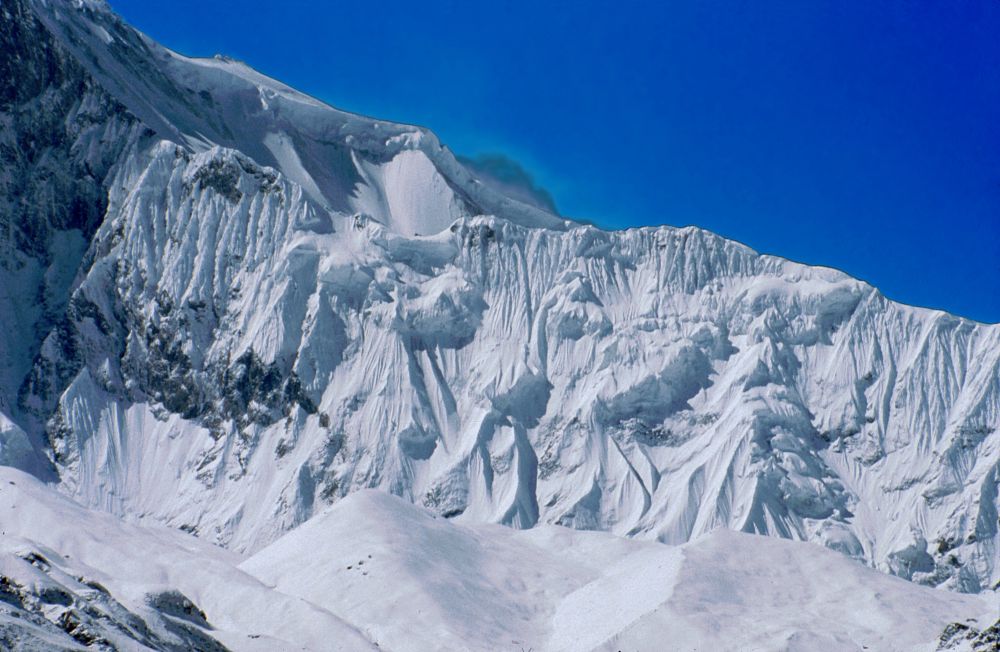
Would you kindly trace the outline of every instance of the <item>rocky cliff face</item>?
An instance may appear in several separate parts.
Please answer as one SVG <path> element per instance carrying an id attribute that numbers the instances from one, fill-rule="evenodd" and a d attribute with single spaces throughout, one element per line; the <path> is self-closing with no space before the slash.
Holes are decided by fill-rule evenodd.
<path id="1" fill-rule="evenodd" d="M 576 224 L 501 194 L 474 177 L 427 131 L 338 112 L 232 61 L 185 59 L 136 33 L 98 3 L 4 1 L 0 71 L 13 71 L 2 90 L 3 172 L 0 280 L 0 413 L 0 458 L 57 478 L 62 489 L 85 502 L 130 518 L 161 522 L 240 550 L 256 550 L 352 490 L 378 486 L 451 517 L 529 527 L 544 521 L 678 543 L 719 527 L 819 542 L 907 579 L 973 592 L 994 588 L 1000 577 L 997 510 L 1000 450 L 1000 328 L 898 304 L 842 273 L 769 257 L 699 229 L 667 227 L 610 232 Z"/>
<path id="2" fill-rule="evenodd" d="M 4 316 L 0 333 L 0 414 L 15 411 L 25 379 L 47 335 L 49 348 L 59 348 L 58 365 L 39 378 L 34 393 L 44 402 L 26 404 L 21 414 L 30 429 L 46 419 L 66 382 L 78 371 L 83 357 L 73 347 L 69 317 L 81 308 L 71 300 L 72 284 L 89 244 L 106 213 L 108 175 L 129 147 L 142 140 L 144 129 L 130 113 L 101 87 L 47 30 L 27 3 L 5 1 L 0 9 L 0 167 L 0 312 Z M 5 420 L 5 444 L 0 451 L 0 460 L 25 466 L 43 475 L 48 469 L 31 454 L 32 446 L 20 428 Z"/>

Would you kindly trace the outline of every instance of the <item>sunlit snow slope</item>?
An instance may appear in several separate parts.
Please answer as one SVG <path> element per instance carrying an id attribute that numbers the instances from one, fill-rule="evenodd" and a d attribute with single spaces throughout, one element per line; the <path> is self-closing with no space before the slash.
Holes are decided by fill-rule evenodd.
<path id="1" fill-rule="evenodd" d="M 541 652 L 604 650 L 732 650 L 735 643 L 760 651 L 936 650 L 943 632 L 959 629 L 954 641 L 972 648 L 1000 615 L 992 598 L 937 591 L 883 575 L 821 547 L 720 530 L 681 548 L 550 526 L 521 531 L 485 524 L 460 525 L 381 492 L 358 491 L 249 559 L 164 527 L 127 525 L 108 514 L 88 510 L 22 472 L 0 467 L 0 648 L 7 650 L 199 650 L 203 652 L 297 650 L 309 651 L 535 650 Z"/>
<path id="2" fill-rule="evenodd" d="M 358 652 L 377 649 L 368 637 L 327 610 L 294 596 L 277 591 L 238 568 L 242 557 L 182 533 L 160 526 L 130 526 L 111 515 L 88 510 L 28 475 L 0 466 L 0 648 L 6 651 L 99 650 L 155 650 L 217 652 L 232 650 L 301 650 Z"/>
<path id="3" fill-rule="evenodd" d="M 904 578 L 970 592 L 995 589 L 999 580 L 998 489 L 1000 470 L 1000 327 L 897 304 L 843 273 L 766 256 L 697 228 L 662 227 L 609 232 L 567 221 L 504 195 L 472 176 L 428 131 L 338 112 L 230 59 L 188 59 L 149 41 L 93 0 L 4 0 L 0 6 L 0 161 L 0 461 L 30 470 L 86 504 L 135 520 L 173 526 L 241 552 L 257 551 L 326 506 L 362 488 L 381 488 L 462 523 L 491 522 L 522 527 L 552 523 L 680 544 L 720 527 L 818 542 Z"/>
<path id="4" fill-rule="evenodd" d="M 961 596 L 918 586 L 880 574 L 820 547 L 719 530 L 679 548 L 544 525 L 524 531 L 479 524 L 464 526 L 421 510 L 383 492 L 358 492 L 245 561 L 239 568 L 291 595 L 300 596 L 352 622 L 389 649 L 418 651 L 431 649 L 575 651 L 590 650 L 720 650 L 731 649 L 800 651 L 831 650 L 933 650 L 947 624 L 961 621 L 978 630 L 1000 618 L 1000 609 L 990 596 Z"/>

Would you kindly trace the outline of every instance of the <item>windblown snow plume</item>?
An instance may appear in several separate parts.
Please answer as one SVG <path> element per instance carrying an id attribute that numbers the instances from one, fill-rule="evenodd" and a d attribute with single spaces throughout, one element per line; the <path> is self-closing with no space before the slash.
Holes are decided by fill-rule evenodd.
<path id="1" fill-rule="evenodd" d="M 355 491 L 378 488 L 462 524 L 558 525 L 680 545 L 721 528 L 814 542 L 901 578 L 961 592 L 996 591 L 999 582 L 1000 327 L 894 303 L 866 284 L 837 271 L 788 262 L 690 226 L 604 231 L 553 215 L 537 195 L 478 179 L 426 130 L 340 112 L 227 58 L 191 59 L 169 51 L 126 25 L 101 2 L 2 0 L 0 29 L 0 463 L 28 471 L 84 505 L 145 525 L 176 528 L 239 554 L 255 553 Z M 182 636 L 136 601 L 97 597 L 121 618 L 140 618 L 160 641 Z M 47 578 L 75 596 L 90 589 L 50 573 Z M 714 533 L 709 547 L 743 540 Z"/>

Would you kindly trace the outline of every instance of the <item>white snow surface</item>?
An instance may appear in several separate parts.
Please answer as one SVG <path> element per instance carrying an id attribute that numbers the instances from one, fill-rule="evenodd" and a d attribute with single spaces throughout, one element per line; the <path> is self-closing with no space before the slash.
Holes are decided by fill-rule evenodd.
<path id="1" fill-rule="evenodd" d="M 151 596 L 180 593 L 205 615 L 199 629 L 232 650 L 482 650 L 698 650 L 731 648 L 735 643 L 754 650 L 933 650 L 939 633 L 952 621 L 982 628 L 1000 615 L 991 599 L 931 589 L 882 574 L 821 547 L 721 530 L 679 547 L 550 525 L 522 531 L 493 525 L 456 523 L 383 492 L 358 491 L 248 559 L 172 529 L 125 524 L 108 514 L 88 510 L 25 473 L 0 467 L 0 573 L 24 595 L 50 596 L 65 592 L 79 602 L 94 598 L 95 588 L 147 622 L 171 621 L 172 614 L 158 614 Z M 54 630 L 31 632 L 37 650 L 85 649 Z M 48 622 L 57 622 L 71 606 L 50 601 L 41 611 Z M 113 642 L 121 650 L 149 650 L 120 632 Z M 10 622 L 10 603 L 0 603 L 0 634 Z"/>
<path id="2" fill-rule="evenodd" d="M 429 130 L 379 121 L 334 109 L 228 57 L 190 58 L 168 50 L 126 25 L 115 15 L 96 3 L 81 11 L 67 11 L 67 0 L 31 0 L 40 18 L 90 72 L 98 82 L 160 136 L 199 152 L 218 146 L 239 150 L 261 164 L 278 168 L 288 179 L 305 189 L 310 198 L 326 210 L 365 214 L 405 234 L 437 232 L 459 217 L 494 211 L 525 225 L 565 228 L 565 221 L 538 208 L 513 200 L 477 183 Z"/>
<path id="3" fill-rule="evenodd" d="M 0 466 L 20 467 L 28 464 L 34 451 L 26 433 L 7 416 L 0 412 Z"/>
<path id="4" fill-rule="evenodd" d="M 721 528 L 812 541 L 906 579 L 967 592 L 994 591 L 1000 581 L 998 509 L 1000 474 L 1000 327 L 896 303 L 844 273 L 767 256 L 698 228 L 658 227 L 609 232 L 561 219 L 479 185 L 429 131 L 339 112 L 229 59 L 189 59 L 156 45 L 97 4 L 31 0 L 36 13 L 103 89 L 129 109 L 153 135 L 111 134 L 92 148 L 123 144 L 108 181 L 108 209 L 72 284 L 70 329 L 79 359 L 69 365 L 55 332 L 40 346 L 33 374 L 58 391 L 14 396 L 27 356 L 15 347 L 0 347 L 3 410 L 17 426 L 0 425 L 0 456 L 9 455 L 20 429 L 47 441 L 63 493 L 127 520 L 185 529 L 235 552 L 282 556 L 289 529 L 333 525 L 310 517 L 364 489 L 379 488 L 454 519 L 451 532 L 485 542 L 486 532 L 541 560 L 550 523 L 632 537 L 638 552 L 699 539 L 706 550 L 745 545 L 780 558 L 786 544 L 713 532 Z M 509 612 L 526 624 L 516 635 L 557 644 L 579 615 L 568 590 L 539 599 L 545 614 Z M 672 587 L 697 554 L 665 552 L 657 586 Z M 640 637 L 670 612 L 674 587 L 654 615 L 639 614 L 634 631 L 618 620 L 606 627 Z M 621 591 L 620 578 L 570 575 L 563 582 L 605 582 L 608 592 Z M 1 305 L 25 306 L 27 297 L 0 287 Z M 3 318 L 5 329 L 26 330 L 35 316 Z M 537 529 L 524 534 L 478 526 L 483 522 Z M 461 623 L 448 621 L 441 630 L 462 637 Z M 824 601 L 837 584 L 811 587 Z M 472 578 L 468 591 L 487 590 L 489 584 Z M 812 644 L 838 641 L 830 630 Z M 752 633 L 773 642 L 778 632 Z"/>
<path id="5" fill-rule="evenodd" d="M 7 467 L 0 467 L 0 574 L 36 593 L 50 583 L 80 600 L 95 584 L 105 587 L 116 600 L 131 611 L 144 616 L 150 612 L 150 596 L 166 591 L 179 591 L 204 611 L 211 626 L 206 632 L 231 650 L 341 650 L 348 652 L 377 649 L 369 639 L 341 619 L 316 605 L 272 589 L 239 569 L 240 556 L 168 527 L 130 525 L 109 514 L 88 510 L 26 474 Z M 122 650 L 149 649 L 123 636 L 112 643 Z M 64 635 L 51 649 L 81 649 L 72 638 Z M 31 552 L 41 555 L 45 562 L 34 566 L 24 560 Z M 45 617 L 57 622 L 63 612 L 54 606 Z"/>
<path id="6" fill-rule="evenodd" d="M 994 600 L 927 589 L 874 571 L 823 548 L 721 529 L 680 547 L 546 525 L 521 531 L 489 525 L 455 523 L 382 492 L 357 492 L 242 563 L 241 568 L 284 592 L 307 599 L 356 624 L 386 648 L 396 650 L 458 649 L 473 650 L 696 650 L 729 649 L 780 650 L 912 650 L 934 642 L 947 622 L 979 617 L 981 626 L 1000 616 Z"/>

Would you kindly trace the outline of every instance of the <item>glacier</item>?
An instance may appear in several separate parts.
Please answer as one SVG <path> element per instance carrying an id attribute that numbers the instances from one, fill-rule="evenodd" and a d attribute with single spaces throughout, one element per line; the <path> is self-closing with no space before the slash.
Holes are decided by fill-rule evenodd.
<path id="1" fill-rule="evenodd" d="M 271 549 L 285 534 L 359 491 L 380 488 L 465 527 L 487 522 L 525 529 L 555 524 L 679 546 L 721 528 L 817 543 L 903 579 L 966 593 L 995 592 L 1000 584 L 1000 327 L 893 302 L 878 290 L 839 271 L 772 257 L 693 226 L 606 231 L 556 215 L 527 188 L 518 193 L 462 164 L 429 130 L 341 112 L 225 57 L 195 59 L 170 51 L 130 27 L 99 0 L 3 0 L 0 54 L 0 463 L 26 470 L 81 504 L 148 527 L 168 526 L 245 556 Z"/>

